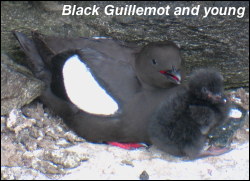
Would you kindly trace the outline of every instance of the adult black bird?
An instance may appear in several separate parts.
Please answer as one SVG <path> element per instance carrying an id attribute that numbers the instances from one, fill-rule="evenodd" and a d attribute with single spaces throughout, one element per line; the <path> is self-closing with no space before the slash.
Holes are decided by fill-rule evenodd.
<path id="1" fill-rule="evenodd" d="M 208 133 L 216 127 L 222 124 L 228 118 L 229 105 L 226 99 L 223 95 L 223 78 L 217 71 L 209 69 L 200 69 L 191 75 L 188 85 L 185 87 L 178 87 L 169 99 L 165 99 L 160 108 L 156 111 L 148 128 L 151 142 L 164 151 L 176 156 L 187 156 L 191 158 L 195 158 L 204 156 L 221 154 L 228 150 L 227 148 L 221 149 L 212 149 L 205 151 L 201 151 L 207 138 Z"/>
<path id="2" fill-rule="evenodd" d="M 28 38 L 23 34 L 19 32 L 13 32 L 28 58 L 30 68 L 36 77 L 45 82 L 46 88 L 40 98 L 49 107 L 62 117 L 67 124 L 79 135 L 90 141 L 99 142 L 108 141 L 131 142 L 149 142 L 147 131 L 147 123 L 151 113 L 161 100 L 169 96 L 164 92 L 181 82 L 181 61 L 179 49 L 173 42 L 167 41 L 151 43 L 143 47 L 141 47 L 110 39 L 77 38 L 77 39 L 68 38 L 46 37 L 36 32 L 32 32 L 32 40 Z M 83 96 L 83 100 L 78 97 L 74 97 L 76 92 L 79 96 Z M 84 71 L 84 75 L 80 74 Z"/>
<path id="3" fill-rule="evenodd" d="M 154 131 L 148 131 L 148 127 L 153 114 L 158 108 L 162 101 L 172 100 L 174 96 L 179 90 L 183 90 L 183 87 L 176 87 L 175 85 L 180 83 L 180 59 L 178 47 L 170 41 L 149 44 L 142 48 L 136 47 L 132 47 L 123 43 L 108 39 L 104 40 L 100 40 L 81 38 L 77 40 L 54 38 L 46 38 L 35 32 L 34 31 L 32 41 L 20 32 L 14 32 L 22 47 L 25 53 L 29 58 L 29 64 L 30 68 L 36 77 L 45 82 L 46 87 L 40 98 L 46 106 L 52 109 L 60 116 L 64 119 L 65 123 L 75 131 L 80 136 L 92 142 L 107 142 L 114 141 L 127 143 L 128 142 L 141 142 L 158 145 L 159 137 L 155 136 Z M 78 98 L 71 98 L 71 93 L 80 89 L 79 93 L 84 96 L 83 101 L 77 102 Z M 209 122 L 207 127 L 204 123 L 201 131 L 206 132 L 211 127 L 216 125 Z M 98 90 L 97 93 L 104 96 L 96 98 L 94 90 Z M 84 73 L 80 78 L 79 70 Z M 157 130 L 154 123 L 152 129 Z M 69 83 L 76 83 L 71 87 Z M 71 68 L 74 64 L 73 72 Z M 84 90 L 79 88 L 84 86 Z M 111 102 L 107 106 L 106 102 Z M 91 105 L 86 107 L 87 103 Z M 112 109 L 104 109 L 107 107 Z M 83 105 L 78 105 L 83 102 Z M 203 79 L 204 82 L 208 81 Z"/>

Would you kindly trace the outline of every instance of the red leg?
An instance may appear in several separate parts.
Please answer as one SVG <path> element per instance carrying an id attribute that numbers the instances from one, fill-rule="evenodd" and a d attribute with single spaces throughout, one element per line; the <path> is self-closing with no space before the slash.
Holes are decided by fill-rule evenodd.
<path id="1" fill-rule="evenodd" d="M 143 147 L 147 147 L 145 144 L 141 143 L 126 143 L 112 142 L 106 142 L 110 145 L 117 146 L 118 147 L 129 150 L 135 149 Z"/>

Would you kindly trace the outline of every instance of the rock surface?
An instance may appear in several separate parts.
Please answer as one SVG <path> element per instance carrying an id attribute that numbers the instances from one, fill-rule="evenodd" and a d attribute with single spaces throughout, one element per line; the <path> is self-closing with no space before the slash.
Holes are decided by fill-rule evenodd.
<path id="1" fill-rule="evenodd" d="M 24 105 L 29 103 L 34 99 L 40 95 L 43 87 L 43 82 L 34 78 L 31 73 L 28 69 L 13 62 L 7 55 L 3 54 L 1 56 L 1 115 L 3 115 L 9 113 L 12 109 L 16 108 L 20 108 Z"/>

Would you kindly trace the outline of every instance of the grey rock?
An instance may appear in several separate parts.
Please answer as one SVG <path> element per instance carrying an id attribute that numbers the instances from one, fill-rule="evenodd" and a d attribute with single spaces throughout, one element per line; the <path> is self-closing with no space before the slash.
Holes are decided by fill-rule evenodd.
<path id="1" fill-rule="evenodd" d="M 61 167 L 49 161 L 39 160 L 37 161 L 32 163 L 32 167 L 37 170 L 38 170 L 43 173 L 46 174 L 61 174 L 65 173 Z"/>
<path id="2" fill-rule="evenodd" d="M 60 149 L 61 150 L 46 151 L 44 156 L 45 158 L 46 159 L 52 162 L 57 165 L 61 165 L 64 168 L 72 168 L 76 167 L 80 165 L 81 161 L 86 161 L 89 159 L 86 156 L 86 154 L 80 154 L 72 151 Z"/>
<path id="3" fill-rule="evenodd" d="M 149 180 L 149 176 L 147 172 L 144 170 L 140 175 L 139 179 L 140 177 L 140 180 Z"/>
<path id="4" fill-rule="evenodd" d="M 24 105 L 29 103 L 37 97 L 39 96 L 42 90 L 43 86 L 43 82 L 32 77 L 28 69 L 15 63 L 7 56 L 3 54 L 1 56 L 1 115 L 4 115 L 9 113 L 12 109 L 16 108 L 20 108 Z"/>
<path id="5" fill-rule="evenodd" d="M 128 160 L 123 160 L 122 159 L 121 164 L 127 165 L 133 167 L 134 167 L 133 162 Z"/>
<path id="6" fill-rule="evenodd" d="M 12 132 L 13 130 L 16 134 L 20 133 L 18 132 L 22 130 L 25 128 L 32 127 L 36 121 L 34 120 L 36 119 L 26 119 L 22 114 L 20 110 L 14 109 L 10 112 L 10 113 L 6 123 L 7 128 L 11 130 Z"/>
<path id="7" fill-rule="evenodd" d="M 29 117 L 34 118 L 37 120 L 40 120 L 43 115 L 44 115 L 44 111 L 43 106 L 42 104 L 29 104 L 28 106 L 26 105 L 22 107 L 22 112 L 25 116 Z"/>
<path id="8" fill-rule="evenodd" d="M 26 168 L 14 167 L 1 167 L 2 174 L 1 176 L 1 180 L 48 180 L 48 177 L 47 177 L 43 174 L 38 171 L 37 171 L 33 169 Z"/>

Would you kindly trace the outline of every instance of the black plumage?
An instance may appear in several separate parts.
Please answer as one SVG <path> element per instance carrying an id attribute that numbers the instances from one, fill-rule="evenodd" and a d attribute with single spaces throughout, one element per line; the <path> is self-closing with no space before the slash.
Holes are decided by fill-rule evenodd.
<path id="1" fill-rule="evenodd" d="M 149 133 L 151 141 L 154 144 L 162 150 L 171 154 L 179 156 L 188 156 L 191 158 L 220 154 L 226 151 L 226 149 L 201 151 L 204 145 L 208 134 L 212 129 L 222 124 L 227 119 L 228 111 L 228 105 L 227 101 L 223 95 L 223 78 L 218 72 L 208 69 L 200 69 L 191 75 L 188 85 L 185 87 L 178 87 L 169 99 L 165 100 L 157 111 L 153 114 L 151 123 L 149 125 Z"/>

